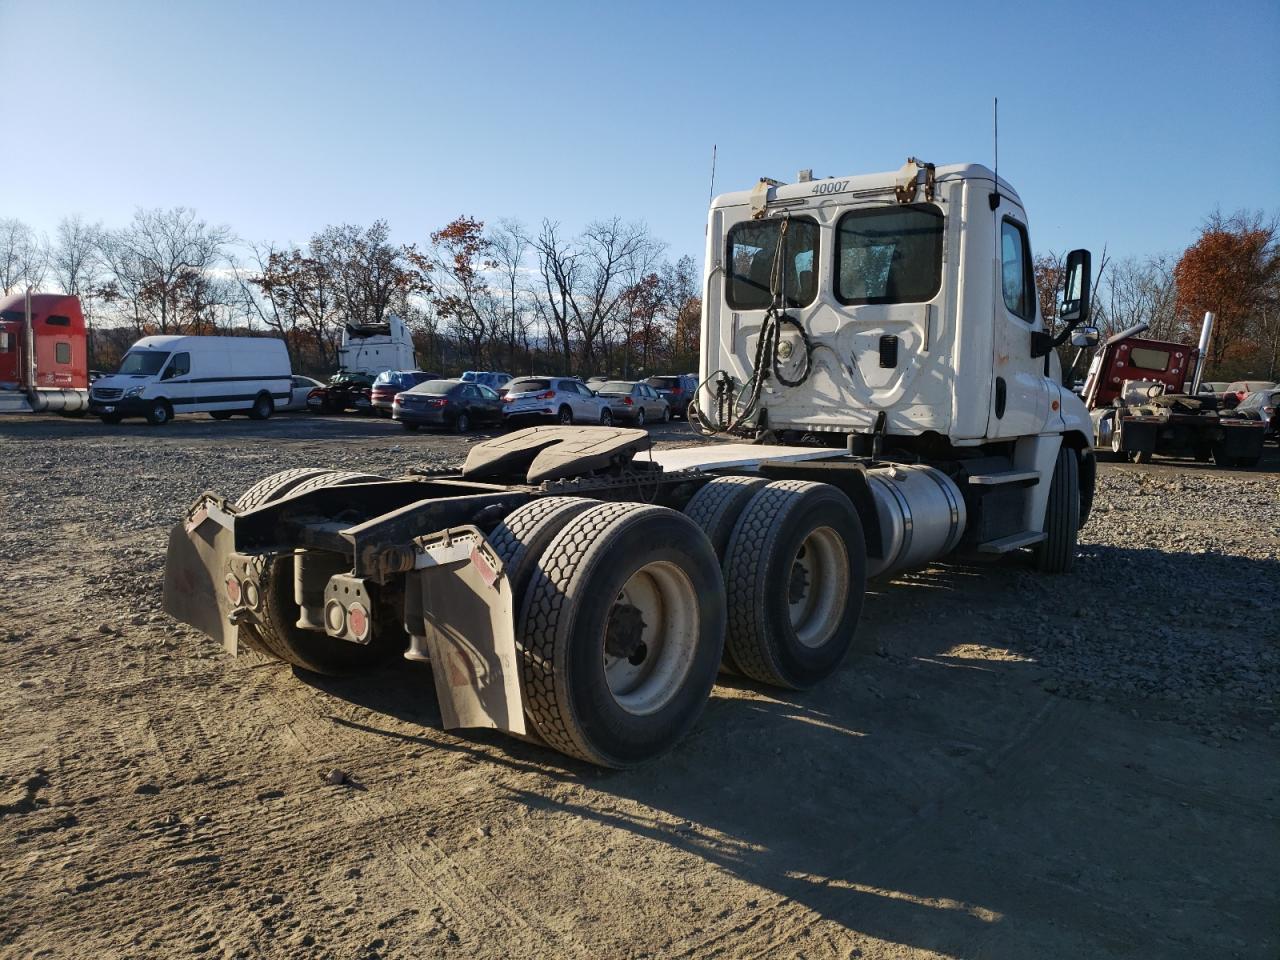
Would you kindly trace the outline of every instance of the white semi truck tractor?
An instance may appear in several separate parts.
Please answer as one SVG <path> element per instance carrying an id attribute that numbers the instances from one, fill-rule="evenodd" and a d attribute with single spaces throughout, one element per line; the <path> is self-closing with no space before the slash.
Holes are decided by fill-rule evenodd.
<path id="1" fill-rule="evenodd" d="M 309 672 L 343 675 L 397 656 L 429 663 L 445 727 L 496 727 L 601 766 L 626 768 L 668 750 L 696 722 L 721 669 L 785 688 L 808 688 L 841 667 L 856 631 L 866 580 L 959 554 L 1020 554 L 1045 574 L 1069 570 L 1094 487 L 1090 421 L 1083 403 L 1063 386 L 1055 345 L 1089 342 L 1089 253 L 1073 252 L 1055 334 L 1039 313 L 1026 212 L 1011 186 L 980 165 L 933 166 L 912 160 L 898 172 L 781 184 L 771 180 L 714 199 L 708 222 L 700 385 L 692 418 L 707 442 L 655 451 L 644 430 L 562 426 L 517 431 L 473 446 L 462 470 L 383 477 L 352 471 L 290 470 L 265 478 L 233 501 L 206 492 L 172 530 L 165 580 L 165 609 L 235 650 L 240 643 Z"/>

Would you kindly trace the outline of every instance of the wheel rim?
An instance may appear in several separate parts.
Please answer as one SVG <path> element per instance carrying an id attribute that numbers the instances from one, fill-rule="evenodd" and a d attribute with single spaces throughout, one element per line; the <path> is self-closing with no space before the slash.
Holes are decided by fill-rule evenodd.
<path id="1" fill-rule="evenodd" d="M 561 424 L 566 425 L 571 424 L 572 420 L 572 416 L 571 411 L 566 408 L 563 408 L 560 413 L 559 420 Z"/>
<path id="2" fill-rule="evenodd" d="M 469 427 L 469 420 L 466 414 L 460 414 L 457 421 L 456 425 L 458 432 L 465 433 Z"/>
<path id="3" fill-rule="evenodd" d="M 612 416 L 609 410 L 605 410 L 602 414 L 601 420 L 602 424 L 607 426 L 612 424 Z"/>
<path id="4" fill-rule="evenodd" d="M 637 425 L 643 425 L 645 421 L 645 414 L 643 408 L 637 414 Z"/>
<path id="5" fill-rule="evenodd" d="M 1113 431 L 1111 437 L 1111 448 L 1114 453 L 1118 454 L 1122 452 L 1121 442 L 1119 434 L 1115 431 L 1113 426 Z"/>
<path id="6" fill-rule="evenodd" d="M 609 692 L 624 711 L 637 716 L 649 715 L 661 709 L 672 700 L 683 686 L 695 659 L 699 629 L 699 603 L 697 593 L 688 575 L 677 565 L 664 561 L 655 561 L 641 567 L 625 583 L 609 615 L 605 632 L 604 667 Z"/>
<path id="7" fill-rule="evenodd" d="M 166 422 L 168 418 L 167 408 L 162 405 L 158 405 L 155 409 L 154 413 L 154 417 L 157 422 L 162 423 Z"/>
<path id="8" fill-rule="evenodd" d="M 784 585 L 791 625 L 800 643 L 810 649 L 819 647 L 826 643 L 841 621 L 849 589 L 850 577 L 848 555 L 838 533 L 832 527 L 822 526 L 812 530 L 800 545 L 792 562 L 788 582 Z"/>

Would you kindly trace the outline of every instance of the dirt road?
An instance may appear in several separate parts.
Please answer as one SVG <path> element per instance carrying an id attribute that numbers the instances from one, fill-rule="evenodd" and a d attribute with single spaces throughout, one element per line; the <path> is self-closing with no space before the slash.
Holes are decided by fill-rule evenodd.
<path id="1" fill-rule="evenodd" d="M 871 587 L 855 656 L 829 681 L 804 695 L 724 682 L 692 734 L 672 755 L 637 771 L 607 774 L 502 736 L 443 733 L 427 668 L 405 662 L 359 680 L 317 680 L 251 654 L 235 659 L 158 612 L 166 529 L 202 488 L 233 494 L 278 468 L 351 464 L 379 471 L 459 461 L 465 440 L 405 433 L 386 421 L 301 417 L 259 422 L 184 420 L 162 429 L 23 417 L 0 426 L 0 957 L 426 957 L 527 958 L 1276 957 L 1280 947 L 1280 627 L 1280 466 L 1274 453 L 1258 472 L 1114 466 L 1103 468 L 1098 504 L 1071 576 L 1041 579 L 1016 563 L 943 566 Z M 654 432 L 662 443 L 689 439 L 675 426 Z M 350 782 L 324 782 L 335 768 Z"/>

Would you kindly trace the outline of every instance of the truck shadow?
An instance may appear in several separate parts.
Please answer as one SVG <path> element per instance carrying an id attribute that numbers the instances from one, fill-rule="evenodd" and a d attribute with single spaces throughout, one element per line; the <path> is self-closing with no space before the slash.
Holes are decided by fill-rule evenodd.
<path id="1" fill-rule="evenodd" d="M 950 564 L 869 587 L 856 655 L 817 689 L 795 694 L 724 676 L 694 732 L 669 755 L 636 770 L 605 773 L 537 746 L 487 732 L 451 740 L 426 731 L 422 744 L 475 755 L 508 768 L 496 778 L 514 806 L 536 814 L 520 822 L 574 851 L 584 821 L 610 832 L 610 846 L 667 861 L 674 888 L 658 903 L 630 903 L 629 910 L 664 910 L 685 918 L 686 938 L 649 947 L 659 955 L 737 955 L 738 937 L 760 955 L 803 953 L 807 937 L 827 936 L 814 953 L 848 955 L 864 936 L 911 948 L 968 956 L 1197 956 L 1230 951 L 1213 907 L 1220 889 L 1265 889 L 1278 857 L 1244 849 L 1208 857 L 1204 837 L 1242 801 L 1243 777 L 1255 779 L 1264 798 L 1280 787 L 1276 762 L 1260 749 L 1251 773 L 1228 751 L 1215 751 L 1184 727 L 1135 718 L 1142 695 L 1125 689 L 1134 665 L 1172 619 L 1192 631 L 1230 628 L 1188 604 L 1156 622 L 1098 623 L 1088 598 L 1152 576 L 1199 583 L 1207 568 L 1245 583 L 1276 579 L 1275 564 L 1230 556 L 1084 546 L 1071 576 L 1045 579 L 1010 560 L 990 565 Z M 334 695 L 407 722 L 437 728 L 439 719 L 425 669 L 411 680 L 399 668 L 364 680 L 312 681 Z M 680 898 L 681 865 L 712 864 L 750 887 L 727 890 L 717 911 L 705 912 L 706 895 Z M 1074 680 L 1061 640 L 1092 644 L 1089 673 L 1103 681 L 1065 696 Z M 531 788 L 525 771 L 581 785 L 586 792 Z M 370 734 L 404 737 L 369 725 Z M 585 861 L 585 873 L 608 872 Z"/>

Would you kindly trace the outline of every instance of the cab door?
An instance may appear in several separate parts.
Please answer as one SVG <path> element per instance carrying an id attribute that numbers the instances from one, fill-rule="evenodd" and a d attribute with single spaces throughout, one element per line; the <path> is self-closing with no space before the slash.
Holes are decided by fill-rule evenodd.
<path id="1" fill-rule="evenodd" d="M 157 387 L 157 395 L 167 398 L 176 413 L 186 411 L 190 412 L 197 404 L 197 384 L 191 383 L 191 354 L 184 351 L 173 355 L 169 360 L 160 377 L 161 382 Z"/>
<path id="2" fill-rule="evenodd" d="M 994 338 L 992 385 L 987 435 L 994 438 L 1034 435 L 1042 431 L 1048 412 L 1049 394 L 1044 358 L 1031 358 L 1031 333 L 1043 329 L 1036 292 L 1032 256 L 1025 216 L 1020 207 L 1003 197 L 995 212 L 994 291 Z"/>

